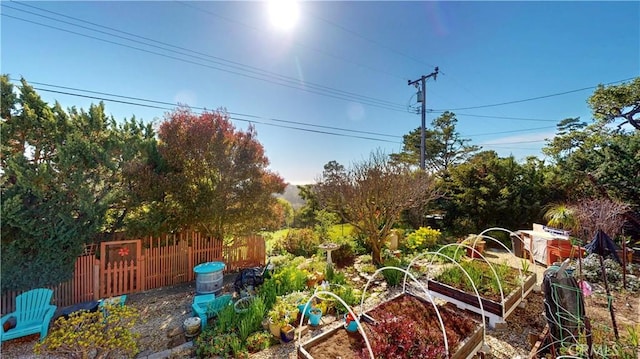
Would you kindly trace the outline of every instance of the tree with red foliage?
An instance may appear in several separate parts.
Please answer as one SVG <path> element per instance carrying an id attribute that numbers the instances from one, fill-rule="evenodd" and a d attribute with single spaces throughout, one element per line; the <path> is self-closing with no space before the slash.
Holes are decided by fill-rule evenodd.
<path id="1" fill-rule="evenodd" d="M 192 228 L 222 239 L 227 233 L 240 234 L 247 233 L 261 228 L 264 222 L 271 220 L 276 199 L 272 194 L 284 192 L 285 184 L 280 176 L 268 170 L 269 161 L 265 155 L 263 146 L 257 141 L 255 128 L 251 126 L 245 131 L 237 130 L 230 121 L 228 114 L 224 111 L 206 112 L 197 115 L 186 108 L 181 108 L 167 114 L 159 129 L 159 142 L 158 150 L 167 166 L 163 182 L 165 187 L 162 204 L 169 225 L 174 230 Z"/>

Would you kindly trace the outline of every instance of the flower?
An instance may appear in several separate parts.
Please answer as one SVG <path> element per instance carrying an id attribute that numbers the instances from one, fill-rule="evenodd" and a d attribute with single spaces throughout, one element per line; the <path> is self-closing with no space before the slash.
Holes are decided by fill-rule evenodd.
<path id="1" fill-rule="evenodd" d="M 346 316 L 345 321 L 347 325 L 352 321 L 354 320 L 354 318 L 351 313 L 348 313 Z"/>
<path id="2" fill-rule="evenodd" d="M 118 250 L 118 254 L 122 257 L 126 257 L 125 256 L 129 255 L 129 249 L 125 247 L 122 247 Z"/>

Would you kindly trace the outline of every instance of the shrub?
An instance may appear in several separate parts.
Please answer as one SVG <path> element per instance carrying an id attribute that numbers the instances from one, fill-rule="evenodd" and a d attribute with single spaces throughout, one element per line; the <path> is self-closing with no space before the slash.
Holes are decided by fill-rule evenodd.
<path id="1" fill-rule="evenodd" d="M 318 249 L 318 247 L 321 243 L 319 237 L 310 229 L 291 229 L 283 239 L 282 244 L 283 248 L 288 252 L 296 256 L 300 256 L 309 257 L 315 253 Z"/>
<path id="2" fill-rule="evenodd" d="M 241 350 L 240 340 L 235 332 L 221 334 L 214 330 L 207 329 L 200 334 L 195 340 L 196 351 L 196 355 L 200 358 L 229 357 L 233 357 L 235 353 L 234 348 L 239 351 Z"/>
<path id="3" fill-rule="evenodd" d="M 404 245 L 406 249 L 412 252 L 421 251 L 431 248 L 435 247 L 441 237 L 441 234 L 439 230 L 436 230 L 429 227 L 420 227 L 419 229 L 407 235 Z"/>
<path id="4" fill-rule="evenodd" d="M 335 241 L 340 247 L 332 252 L 332 259 L 336 266 L 341 267 L 352 265 L 355 259 L 355 240 L 351 237 L 342 236 L 344 237 L 338 237 Z"/>
<path id="5" fill-rule="evenodd" d="M 46 353 L 60 355 L 70 358 L 102 358 L 122 356 L 127 357 L 133 357 L 138 351 L 137 340 L 139 335 L 131 331 L 139 315 L 136 309 L 130 306 L 104 306 L 110 315 L 106 316 L 100 311 L 92 312 L 82 311 L 73 313 L 67 318 L 61 317 L 56 320 L 51 331 L 44 341 L 35 345 L 35 353 Z"/>

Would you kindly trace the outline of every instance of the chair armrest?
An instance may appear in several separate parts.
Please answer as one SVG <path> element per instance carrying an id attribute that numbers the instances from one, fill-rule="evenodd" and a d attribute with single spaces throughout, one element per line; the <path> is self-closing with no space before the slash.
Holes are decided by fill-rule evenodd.
<path id="1" fill-rule="evenodd" d="M 15 312 L 12 312 L 5 315 L 0 318 L 0 333 L 4 334 L 5 333 L 4 329 L 4 325 L 11 317 L 15 317 Z"/>
<path id="2" fill-rule="evenodd" d="M 193 312 L 193 313 L 200 314 L 206 314 L 207 310 L 206 310 L 207 308 L 202 306 L 197 303 L 192 303 L 191 307 Z"/>
<path id="3" fill-rule="evenodd" d="M 204 303 L 205 304 L 210 302 L 216 299 L 216 298 L 215 294 L 201 294 L 203 295 L 198 295 L 194 296 L 193 301 L 194 304 L 200 303 Z"/>
<path id="4" fill-rule="evenodd" d="M 49 322 L 50 322 L 53 317 L 55 314 L 57 307 L 58 306 L 52 305 L 48 305 L 48 306 L 47 310 L 45 314 L 44 321 Z"/>
<path id="5" fill-rule="evenodd" d="M 0 325 L 4 325 L 5 322 L 11 317 L 15 315 L 15 312 L 11 312 L 6 314 L 0 318 Z"/>

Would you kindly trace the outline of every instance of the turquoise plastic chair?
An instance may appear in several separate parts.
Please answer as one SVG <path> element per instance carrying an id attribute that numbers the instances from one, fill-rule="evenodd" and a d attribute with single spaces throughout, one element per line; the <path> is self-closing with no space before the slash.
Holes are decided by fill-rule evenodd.
<path id="1" fill-rule="evenodd" d="M 111 307 L 120 306 L 120 307 L 124 306 L 125 302 L 127 298 L 127 295 L 119 295 L 121 296 L 109 297 L 111 298 L 101 299 L 99 302 L 99 310 L 103 312 L 105 319 L 109 314 L 108 309 L 106 308 Z"/>
<path id="2" fill-rule="evenodd" d="M 218 314 L 225 306 L 230 305 L 232 297 L 231 294 L 227 294 L 217 297 L 213 294 L 194 295 L 192 306 L 192 315 L 200 318 L 201 322 L 201 329 L 204 330 L 206 326 L 208 319 L 213 316 Z M 208 315 L 209 312 L 211 316 Z"/>
<path id="3" fill-rule="evenodd" d="M 57 307 L 50 303 L 54 292 L 50 289 L 40 288 L 31 290 L 21 294 L 16 297 L 16 310 L 2 317 L 0 327 L 0 337 L 2 342 L 13 339 L 33 334 L 40 334 L 40 342 L 47 336 L 50 322 L 54 315 Z M 15 327 L 5 331 L 4 326 L 11 318 L 15 318 Z"/>

